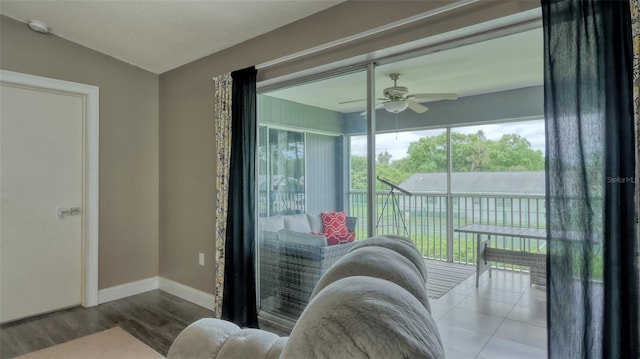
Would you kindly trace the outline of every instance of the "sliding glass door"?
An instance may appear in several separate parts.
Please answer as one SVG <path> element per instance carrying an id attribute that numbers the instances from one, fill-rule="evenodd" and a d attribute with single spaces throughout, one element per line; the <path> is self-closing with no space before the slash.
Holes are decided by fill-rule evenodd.
<path id="1" fill-rule="evenodd" d="M 287 261 L 282 253 L 283 242 L 294 241 L 306 244 L 317 240 L 316 235 L 325 235 L 320 213 L 341 212 L 351 218 L 356 241 L 375 235 L 394 234 L 411 238 L 425 258 L 469 264 L 476 260 L 474 242 L 453 230 L 468 223 L 484 223 L 544 228 L 542 193 L 530 192 L 543 187 L 540 178 L 543 149 L 533 145 L 544 134 L 543 117 L 542 60 L 537 54 L 542 34 L 539 28 L 467 44 L 455 44 L 441 51 L 428 51 L 364 64 L 360 70 L 326 74 L 276 88 L 263 89 L 258 98 L 259 144 L 258 254 L 261 316 L 270 320 L 270 324 L 284 328 L 293 323 L 303 306 L 291 309 L 309 298 L 301 287 L 305 280 L 301 274 L 313 261 L 296 262 L 296 274 L 281 266 Z M 539 243 L 504 242 L 504 248 L 544 251 Z M 533 189 L 519 193 L 508 192 L 506 178 L 513 178 L 511 184 L 531 183 Z M 528 130 L 510 130 L 506 124 L 528 124 Z"/>
<path id="2" fill-rule="evenodd" d="M 367 117 L 362 114 L 366 105 L 366 72 L 361 70 L 261 92 L 258 97 L 258 150 L 256 156 L 258 163 L 258 199 L 257 236 L 259 303 L 259 315 L 262 326 L 286 333 L 306 306 L 315 283 L 327 266 L 326 257 L 336 261 L 338 256 L 329 254 L 337 251 L 337 247 L 330 250 L 325 248 L 336 244 L 333 239 L 351 241 L 367 237 L 366 224 L 367 200 L 352 201 L 353 184 L 361 174 L 354 174 L 349 170 L 353 159 L 350 133 L 356 132 L 366 135 L 361 142 L 366 147 Z M 342 237 L 330 233 L 323 214 L 342 216 L 349 233 Z M 358 159 L 367 162 L 366 151 L 357 155 Z M 357 186 L 359 191 L 368 191 L 365 183 Z"/>

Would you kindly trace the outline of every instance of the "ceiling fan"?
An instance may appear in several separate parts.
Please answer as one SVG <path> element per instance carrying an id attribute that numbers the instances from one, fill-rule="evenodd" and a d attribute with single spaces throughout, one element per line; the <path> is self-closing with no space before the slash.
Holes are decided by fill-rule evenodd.
<path id="1" fill-rule="evenodd" d="M 458 98 L 457 94 L 449 93 L 435 93 L 409 94 L 407 87 L 399 86 L 397 85 L 397 81 L 400 77 L 400 73 L 393 73 L 389 75 L 395 86 L 386 88 L 383 91 L 384 98 L 378 98 L 378 100 L 385 101 L 375 107 L 377 108 L 383 108 L 387 111 L 396 114 L 409 108 L 417 113 L 423 113 L 427 111 L 427 107 L 417 102 L 416 100 L 454 100 Z M 340 102 L 340 104 L 350 103 L 365 100 L 356 100 L 352 101 Z"/>

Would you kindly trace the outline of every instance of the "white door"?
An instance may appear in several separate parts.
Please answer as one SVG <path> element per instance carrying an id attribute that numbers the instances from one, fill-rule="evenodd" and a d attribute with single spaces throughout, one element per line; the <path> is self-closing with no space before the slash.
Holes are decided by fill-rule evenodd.
<path id="1" fill-rule="evenodd" d="M 2 83 L 0 90 L 0 323 L 82 304 L 82 263 L 83 145 L 83 132 L 85 108 L 85 97 L 81 95 Z M 73 213 L 61 214 L 60 209 L 66 210 L 75 209 Z"/>

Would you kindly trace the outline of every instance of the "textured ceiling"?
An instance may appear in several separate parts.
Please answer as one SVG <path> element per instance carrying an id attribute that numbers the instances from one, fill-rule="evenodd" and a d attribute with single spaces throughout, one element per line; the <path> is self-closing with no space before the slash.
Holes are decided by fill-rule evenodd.
<path id="1" fill-rule="evenodd" d="M 235 0 L 72 0 L 0 0 L 0 14 L 26 23 L 31 20 L 39 20 L 48 24 L 51 33 L 155 73 L 162 73 L 288 24 L 340 3 L 345 0 L 261 0 L 257 1 Z"/>

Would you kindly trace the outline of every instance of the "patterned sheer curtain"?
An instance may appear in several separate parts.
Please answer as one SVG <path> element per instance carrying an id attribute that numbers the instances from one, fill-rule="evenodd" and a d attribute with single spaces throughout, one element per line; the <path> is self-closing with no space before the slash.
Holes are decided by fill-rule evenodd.
<path id="1" fill-rule="evenodd" d="M 224 281 L 225 253 L 225 246 L 227 215 L 229 181 L 230 154 L 231 146 L 231 132 L 232 114 L 231 110 L 232 96 L 232 81 L 231 74 L 227 73 L 214 78 L 214 111 L 216 146 L 216 158 L 217 162 L 216 171 L 216 207 L 215 230 L 216 263 L 215 282 L 215 293 L 214 314 L 216 318 L 221 318 Z"/>
<path id="2" fill-rule="evenodd" d="M 636 148 L 636 197 L 636 216 L 637 236 L 639 243 L 638 248 L 640 248 L 640 225 L 638 225 L 638 214 L 640 214 L 640 185 L 638 185 L 640 178 L 640 0 L 631 0 L 630 3 L 632 28 L 633 46 L 633 95 Z M 640 274 L 640 251 L 636 254 L 639 258 L 638 263 L 639 266 L 638 271 Z M 640 293 L 640 275 L 638 275 L 638 285 Z M 640 347 L 640 335 L 638 339 Z M 640 315 L 637 321 L 640 322 Z"/>

